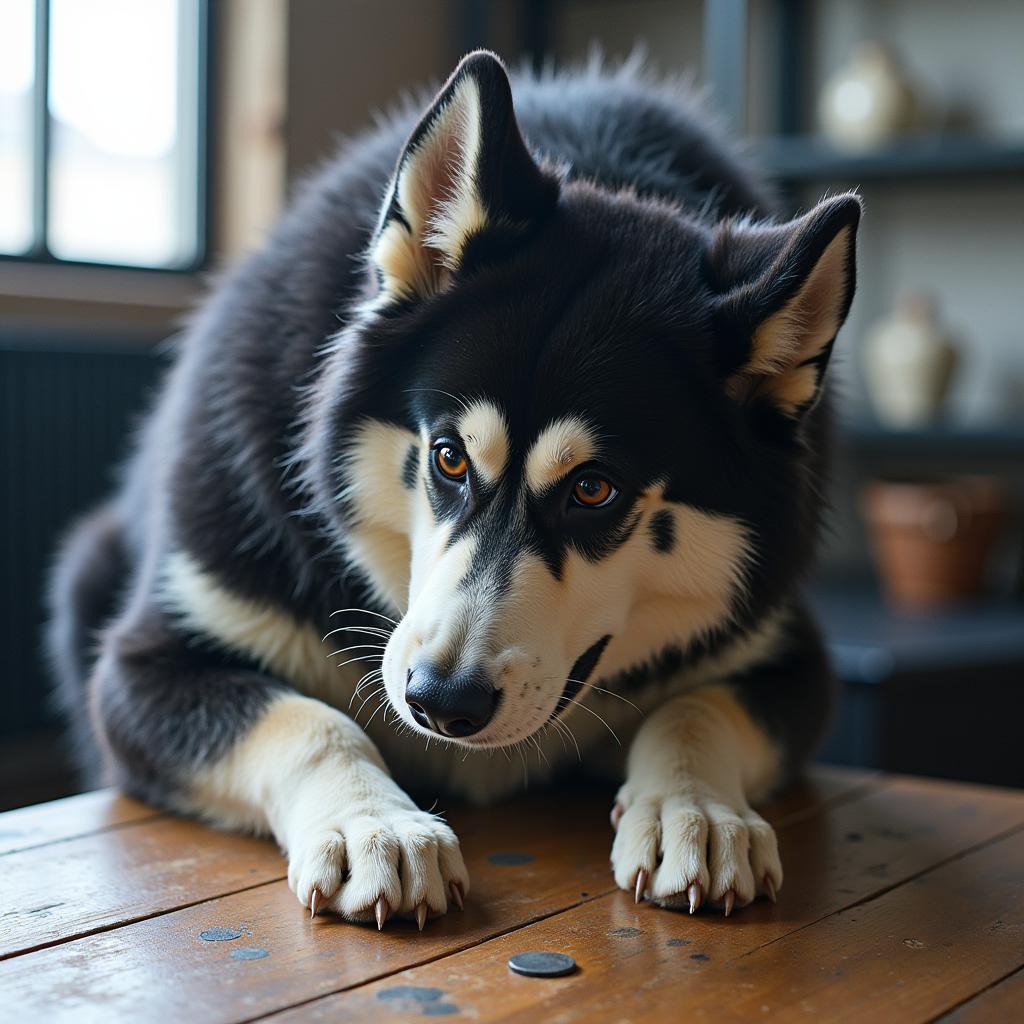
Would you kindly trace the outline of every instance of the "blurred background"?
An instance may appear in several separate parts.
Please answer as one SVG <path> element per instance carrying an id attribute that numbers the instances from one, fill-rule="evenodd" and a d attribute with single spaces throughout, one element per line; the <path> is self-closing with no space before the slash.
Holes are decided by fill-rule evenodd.
<path id="1" fill-rule="evenodd" d="M 787 211 L 802 209 L 824 194 L 856 186 L 865 198 L 857 299 L 833 361 L 840 417 L 835 526 L 810 596 L 825 625 L 842 687 L 841 711 L 822 756 L 834 762 L 1024 786 L 1019 724 L 1024 710 L 1024 599 L 1021 510 L 1024 493 L 1024 75 L 1024 6 L 1014 0 L 706 0 L 0 0 L 0 678 L 0 808 L 72 792 L 40 652 L 42 581 L 58 537 L 74 516 L 103 494 L 167 356 L 165 345 L 215 269 L 258 243 L 298 179 L 408 89 L 443 78 L 467 49 L 488 45 L 512 64 L 582 61 L 596 44 L 613 61 L 641 46 L 656 72 L 690 75 L 774 179 Z"/>

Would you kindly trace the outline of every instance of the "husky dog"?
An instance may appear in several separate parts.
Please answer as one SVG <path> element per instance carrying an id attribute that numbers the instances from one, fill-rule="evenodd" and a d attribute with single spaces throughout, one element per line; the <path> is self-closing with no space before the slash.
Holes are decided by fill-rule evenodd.
<path id="1" fill-rule="evenodd" d="M 837 195 L 789 223 L 773 219 L 770 195 L 680 92 L 628 70 L 514 79 L 490 52 L 467 56 L 421 117 L 401 115 L 348 147 L 307 185 L 265 245 L 220 283 L 185 333 L 178 357 L 114 498 L 80 525 L 66 544 L 52 587 L 51 651 L 67 709 L 105 778 L 148 801 L 228 827 L 271 833 L 288 853 L 290 884 L 301 904 L 361 921 L 441 915 L 470 889 L 456 835 L 406 793 L 494 802 L 515 791 L 523 776 L 496 748 L 536 754 L 533 779 L 547 782 L 575 767 L 619 778 L 612 863 L 617 885 L 663 906 L 733 908 L 778 891 L 784 880 L 773 830 L 751 807 L 794 774 L 817 740 L 828 708 L 829 674 L 821 643 L 796 594 L 818 532 L 825 453 L 824 371 L 853 295 L 858 198 Z"/>

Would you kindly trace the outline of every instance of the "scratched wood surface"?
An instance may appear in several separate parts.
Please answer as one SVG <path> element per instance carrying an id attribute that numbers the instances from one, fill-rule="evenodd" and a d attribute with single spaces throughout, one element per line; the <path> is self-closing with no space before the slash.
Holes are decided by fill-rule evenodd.
<path id="1" fill-rule="evenodd" d="M 410 923 L 390 922 L 383 933 L 324 917 L 311 922 L 287 888 L 283 860 L 271 843 L 205 829 L 105 791 L 0 815 L 0 1021 L 190 1022 L 413 1021 L 431 1017 L 485 1021 L 852 1020 L 975 1022 L 1024 1019 L 1024 793 L 820 767 L 766 811 L 778 832 L 787 877 L 777 905 L 761 902 L 726 920 L 719 914 L 683 915 L 640 904 L 613 887 L 608 869 L 610 792 L 594 790 L 541 794 L 485 810 L 455 809 L 449 816 L 461 835 L 474 886 L 465 911 L 428 924 L 421 934 Z M 530 979 L 511 974 L 506 961 L 517 952 L 541 949 L 568 953 L 579 963 L 575 974 L 559 979 Z"/>

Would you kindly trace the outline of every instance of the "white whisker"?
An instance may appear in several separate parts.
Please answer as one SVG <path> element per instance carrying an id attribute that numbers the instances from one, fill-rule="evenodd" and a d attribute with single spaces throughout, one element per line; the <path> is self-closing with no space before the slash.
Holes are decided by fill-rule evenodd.
<path id="1" fill-rule="evenodd" d="M 337 668 L 339 669 L 358 662 L 363 662 L 372 660 L 376 660 L 380 663 L 382 663 L 382 655 L 376 653 L 352 658 L 336 665 Z"/>
<path id="2" fill-rule="evenodd" d="M 382 650 L 386 649 L 386 645 L 376 644 L 359 644 L 331 652 L 326 657 L 331 658 L 355 650 L 367 649 Z"/>
<path id="3" fill-rule="evenodd" d="M 621 742 L 614 731 L 604 718 L 581 702 L 563 695 L 559 700 L 567 701 L 574 704 L 590 714 L 602 723 L 620 746 Z"/>
<path id="4" fill-rule="evenodd" d="M 329 617 L 333 617 L 340 614 L 353 613 L 359 613 L 377 617 L 391 623 L 397 627 L 398 621 L 390 617 L 377 612 L 371 611 L 367 609 L 357 608 L 345 608 L 332 611 Z"/>
<path id="5" fill-rule="evenodd" d="M 368 729 L 374 718 L 381 708 L 389 703 L 386 693 L 363 727 L 364 729 Z"/>
<path id="6" fill-rule="evenodd" d="M 580 685 L 608 695 L 620 700 L 636 710 L 639 714 L 643 715 L 644 713 L 637 705 L 623 696 L 615 692 L 581 680 L 571 679 L 567 679 L 568 682 Z"/>
<path id="7" fill-rule="evenodd" d="M 392 631 L 376 627 L 348 626 L 343 626 L 336 628 L 325 635 L 321 641 L 323 643 L 332 636 L 338 633 L 345 631 L 357 632 L 386 639 L 392 635 Z"/>

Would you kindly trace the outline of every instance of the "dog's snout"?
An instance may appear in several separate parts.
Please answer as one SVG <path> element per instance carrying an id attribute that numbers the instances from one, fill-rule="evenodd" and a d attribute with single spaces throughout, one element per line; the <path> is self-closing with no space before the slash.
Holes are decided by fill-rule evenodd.
<path id="1" fill-rule="evenodd" d="M 452 672 L 445 672 L 432 665 L 422 665 L 409 673 L 406 689 L 406 702 L 416 722 L 423 727 L 445 736 L 461 738 L 478 733 L 491 719 L 497 704 L 498 694 L 486 672 L 476 667 Z"/>

